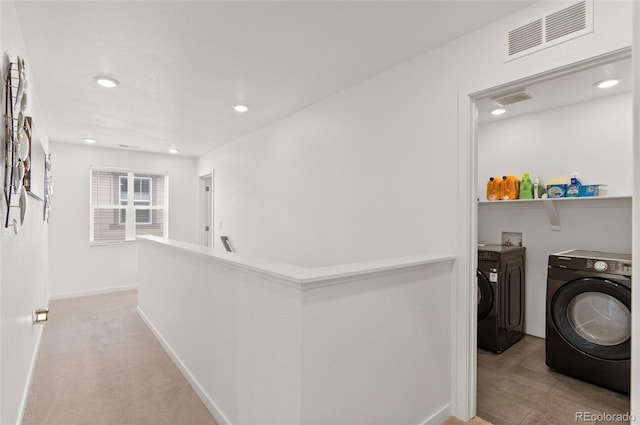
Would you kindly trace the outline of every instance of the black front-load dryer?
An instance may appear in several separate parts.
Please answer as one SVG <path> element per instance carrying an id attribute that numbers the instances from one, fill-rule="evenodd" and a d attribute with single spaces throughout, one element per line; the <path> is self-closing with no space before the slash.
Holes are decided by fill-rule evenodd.
<path id="1" fill-rule="evenodd" d="M 546 365 L 552 369 L 567 375 L 628 394 L 630 389 L 631 317 L 631 255 L 591 251 L 572 250 L 549 256 L 546 309 Z"/>
<path id="2" fill-rule="evenodd" d="M 477 343 L 480 348 L 500 353 L 524 337 L 525 263 L 525 247 L 508 247 L 500 245 L 483 245 L 478 247 L 477 295 L 478 309 Z"/>

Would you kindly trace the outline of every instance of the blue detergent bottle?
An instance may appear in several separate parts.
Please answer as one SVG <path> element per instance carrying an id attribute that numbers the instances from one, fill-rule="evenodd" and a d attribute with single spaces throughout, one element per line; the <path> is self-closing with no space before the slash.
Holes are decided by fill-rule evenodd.
<path id="1" fill-rule="evenodd" d="M 566 196 L 567 197 L 578 197 L 579 195 L 579 189 L 581 185 L 581 183 L 576 172 L 575 172 L 571 174 L 571 178 L 570 183 L 567 189 Z"/>

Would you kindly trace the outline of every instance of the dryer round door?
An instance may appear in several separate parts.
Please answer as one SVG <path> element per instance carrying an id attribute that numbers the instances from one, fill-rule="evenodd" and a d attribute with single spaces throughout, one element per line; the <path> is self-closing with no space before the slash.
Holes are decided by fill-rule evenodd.
<path id="1" fill-rule="evenodd" d="M 549 308 L 553 324 L 556 330 L 567 343 L 582 352 L 597 358 L 611 360 L 625 360 L 630 358 L 631 344 L 631 292 L 629 288 L 607 279 L 587 277 L 575 280 L 567 283 L 558 289 L 552 298 Z"/>
<path id="2" fill-rule="evenodd" d="M 478 286 L 477 290 L 478 308 L 478 320 L 481 320 L 487 316 L 491 310 L 494 302 L 494 297 L 493 290 L 489 281 L 485 275 L 479 270 L 477 270 L 477 282 Z"/>

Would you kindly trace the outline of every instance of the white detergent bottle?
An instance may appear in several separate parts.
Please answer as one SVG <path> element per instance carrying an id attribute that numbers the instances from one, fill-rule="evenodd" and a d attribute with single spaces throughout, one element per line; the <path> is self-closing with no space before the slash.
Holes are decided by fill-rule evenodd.
<path id="1" fill-rule="evenodd" d="M 534 181 L 534 186 L 533 184 L 534 192 L 534 199 L 541 199 L 546 192 L 546 189 L 543 182 L 540 178 L 541 177 L 537 177 Z"/>

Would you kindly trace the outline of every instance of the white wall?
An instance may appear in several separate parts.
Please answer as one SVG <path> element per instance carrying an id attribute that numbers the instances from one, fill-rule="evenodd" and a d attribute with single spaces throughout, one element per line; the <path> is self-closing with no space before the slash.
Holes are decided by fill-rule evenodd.
<path id="1" fill-rule="evenodd" d="M 12 227 L 4 228 L 7 207 L 3 196 L 0 202 L 0 215 L 2 222 L 0 231 L 0 424 L 17 424 L 21 421 L 42 328 L 32 324 L 34 309 L 45 307 L 47 303 L 48 276 L 47 272 L 48 256 L 47 247 L 48 227 L 42 218 L 43 203 L 35 198 L 29 196 L 26 220 L 19 233 L 15 234 Z M 49 150 L 48 139 L 44 119 L 39 106 L 35 82 L 31 74 L 29 58 L 24 45 L 13 2 L 3 0 L 0 4 L 0 50 L 3 54 L 1 65 L 3 87 L 9 60 L 15 61 L 18 54 L 25 59 L 29 81 L 27 115 L 33 117 L 34 134 L 32 149 L 40 154 Z M 35 175 L 43 176 L 44 161 L 38 160 L 33 162 Z M 0 163 L 4 164 L 4 149 L 2 149 Z M 35 187 L 42 188 L 42 182 L 38 181 Z M 14 208 L 11 213 L 16 217 Z"/>
<path id="2" fill-rule="evenodd" d="M 572 172 L 576 171 L 584 184 L 608 184 L 608 196 L 629 196 L 632 192 L 633 169 L 632 146 L 632 94 L 628 92 L 512 118 L 499 120 L 478 127 L 478 198 L 486 199 L 486 182 L 490 176 L 514 175 L 520 178 L 527 171 L 533 179 L 539 176 L 546 182 L 553 178 L 564 178 L 568 180 Z"/>
<path id="3" fill-rule="evenodd" d="M 415 79 L 414 69 L 404 69 L 394 74 L 388 74 L 335 96 L 222 148 L 199 159 L 199 175 L 215 168 L 215 217 L 224 224 L 222 229 L 216 228 L 218 235 L 228 235 L 238 252 L 309 266 L 345 263 L 427 251 L 431 249 L 448 250 L 455 243 L 449 236 L 453 223 L 447 211 L 433 208 L 437 204 L 455 203 L 455 192 L 450 185 L 433 184 L 433 174 L 449 172 L 443 165 L 455 161 L 455 151 L 450 143 L 429 143 L 440 138 L 429 134 L 439 120 L 455 127 L 455 114 L 442 114 L 440 108 L 455 109 L 456 99 L 447 95 L 443 87 L 432 87 Z M 400 107 L 406 98 L 418 103 L 413 110 Z M 442 98 L 443 105 L 430 104 L 429 96 Z"/>
<path id="4" fill-rule="evenodd" d="M 137 273 L 137 260 L 135 243 L 101 246 L 89 246 L 89 166 L 99 166 L 138 169 L 163 172 L 169 171 L 169 238 L 190 242 L 195 241 L 195 213 L 196 179 L 194 158 L 137 152 L 65 143 L 51 142 L 51 151 L 55 189 L 49 228 L 50 270 L 50 292 L 52 298 L 87 295 L 136 285 Z"/>
<path id="5" fill-rule="evenodd" d="M 441 424 L 449 415 L 449 328 L 452 257 L 447 255 L 401 259 L 316 270 L 304 269 L 235 254 L 222 253 L 192 245 L 143 238 L 138 241 L 140 272 L 139 311 L 219 422 L 227 424 L 304 424 L 308 425 Z"/>
<path id="6" fill-rule="evenodd" d="M 425 54 L 198 158 L 198 175 L 216 172 L 215 205 L 216 221 L 222 221 L 222 234 L 228 235 L 239 252 L 305 265 L 318 265 L 453 249 L 458 251 L 459 279 L 452 291 L 453 370 L 453 413 L 467 419 L 472 411 L 474 386 L 471 357 L 473 332 L 469 327 L 475 289 L 474 261 L 475 235 L 470 217 L 474 212 L 470 194 L 475 192 L 475 150 L 470 147 L 470 108 L 465 107 L 469 95 L 631 45 L 631 1 L 596 1 L 594 5 L 594 32 L 524 57 L 505 63 L 504 40 L 508 31 L 573 2 L 542 2 Z"/>
<path id="7" fill-rule="evenodd" d="M 167 245 L 142 240 L 138 242 L 140 278 L 138 310 L 180 368 L 220 424 L 299 424 L 300 412 L 300 291 L 272 280 L 257 272 L 251 272 L 219 260 Z"/>
<path id="8" fill-rule="evenodd" d="M 302 291 L 302 424 L 339 424 L 348 425 L 381 424 L 439 424 L 450 415 L 450 387 L 449 372 L 451 367 L 449 319 L 450 315 L 450 292 L 452 263 L 439 263 L 390 275 L 372 276 L 363 280 Z"/>
<path id="9" fill-rule="evenodd" d="M 198 158 L 198 175 L 216 172 L 215 193 L 216 232 L 229 236 L 239 252 L 305 265 L 331 264 L 415 253 L 455 247 L 457 171 L 458 94 L 487 88 L 629 45 L 628 4 L 616 2 L 596 2 L 596 29 L 594 33 L 509 63 L 503 63 L 502 43 L 504 32 L 541 10 L 558 7 L 558 2 L 536 4 L 530 9 L 421 56 L 203 156 Z"/>

